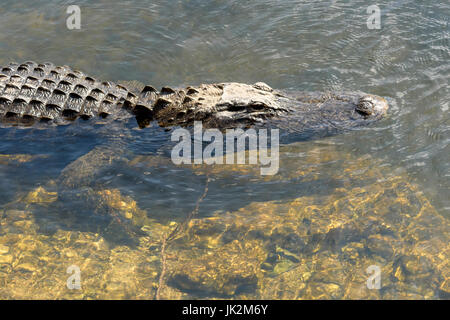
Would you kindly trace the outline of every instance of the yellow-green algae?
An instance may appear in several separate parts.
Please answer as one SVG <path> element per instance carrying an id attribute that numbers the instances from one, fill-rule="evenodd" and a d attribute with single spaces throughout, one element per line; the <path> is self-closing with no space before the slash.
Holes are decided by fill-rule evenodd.
<path id="1" fill-rule="evenodd" d="M 58 197 L 56 192 L 51 192 L 47 191 L 44 187 L 40 186 L 29 192 L 24 199 L 25 203 L 31 204 L 34 203 L 51 203 L 56 201 Z"/>
<path id="2" fill-rule="evenodd" d="M 0 154 L 0 165 L 9 165 L 13 164 L 18 165 L 22 163 L 26 163 L 34 160 L 40 158 L 44 158 L 48 157 L 44 155 L 39 155 L 19 154 Z"/>
<path id="3" fill-rule="evenodd" d="M 253 202 L 236 211 L 211 213 L 207 218 L 196 217 L 189 222 L 187 230 L 166 245 L 166 276 L 161 280 L 161 250 L 163 238 L 174 228 L 174 223 L 163 224 L 151 218 L 151 212 L 140 209 L 136 201 L 114 189 L 95 190 L 98 203 L 145 231 L 145 236 L 139 235 L 137 247 L 112 246 L 98 233 L 60 230 L 51 236 L 38 233 L 31 206 L 23 210 L 5 209 L 1 215 L 0 250 L 0 298 L 101 299 L 153 299 L 160 284 L 159 294 L 162 299 L 202 298 L 283 299 L 418 299 L 448 298 L 450 291 L 450 245 L 449 222 L 438 213 L 416 185 L 411 182 L 403 171 L 381 166 L 381 162 L 368 156 L 357 158 L 334 147 L 319 145 L 306 151 L 292 146 L 288 151 L 300 157 L 282 157 L 278 176 L 258 177 L 257 166 L 191 166 L 198 175 L 206 172 L 216 178 L 233 173 L 251 175 L 256 179 L 273 180 L 301 177 L 308 182 L 318 179 L 327 171 L 333 170 L 333 176 L 343 183 L 331 193 L 324 195 L 305 196 L 283 201 Z M 26 196 L 23 201 L 38 205 L 47 205 L 56 195 L 39 188 Z M 67 269 L 72 264 L 81 268 L 81 290 L 70 290 L 66 287 Z M 372 265 L 381 267 L 381 290 L 369 290 L 365 284 L 369 276 L 365 270 Z M 162 158 L 136 157 L 130 164 L 157 165 L 168 161 Z"/>

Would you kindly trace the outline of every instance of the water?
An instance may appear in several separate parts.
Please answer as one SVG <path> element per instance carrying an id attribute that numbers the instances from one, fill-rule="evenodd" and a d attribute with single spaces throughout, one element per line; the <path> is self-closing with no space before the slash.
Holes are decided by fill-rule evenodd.
<path id="1" fill-rule="evenodd" d="M 204 191 L 207 170 L 211 179 L 206 197 L 199 206 L 196 223 L 203 226 L 214 220 L 216 225 L 199 232 L 195 224 L 170 247 L 180 258 L 169 267 L 165 290 L 159 290 L 162 297 L 182 297 L 353 298 L 445 297 L 448 291 L 448 236 L 450 168 L 448 156 L 450 150 L 449 85 L 450 66 L 449 29 L 450 6 L 447 2 L 381 1 L 381 30 L 367 29 L 367 4 L 362 1 L 324 1 L 313 3 L 305 1 L 190 1 L 76 1 L 81 9 L 81 30 L 67 30 L 66 25 L 68 1 L 43 1 L 23 2 L 6 0 L 0 9 L 0 64 L 30 60 L 66 64 L 102 79 L 117 81 L 135 80 L 158 87 L 229 81 L 252 83 L 262 80 L 275 88 L 312 91 L 359 90 L 387 97 L 391 106 L 388 118 L 367 128 L 316 141 L 295 143 L 281 148 L 280 174 L 274 177 L 264 178 L 255 173 L 260 168 L 180 168 L 172 165 L 164 155 L 169 147 L 169 133 L 156 128 L 139 131 L 132 129 L 133 123 L 115 124 L 110 130 L 81 125 L 47 130 L 0 129 L 0 155 L 35 155 L 32 159 L 0 157 L 3 245 L 7 247 L 0 275 L 9 285 L 0 291 L 1 297 L 118 297 L 151 298 L 155 296 L 160 272 L 160 233 L 183 221 Z M 300 230 L 316 218 L 331 229 L 346 223 L 365 224 L 371 220 L 356 209 L 375 213 L 373 219 L 389 224 L 397 238 L 384 246 L 407 251 L 409 242 L 443 252 L 442 262 L 434 261 L 425 252 L 417 253 L 430 259 L 430 279 L 416 274 L 414 279 L 399 275 L 399 260 L 388 255 L 378 262 L 391 276 L 381 293 L 355 294 L 348 278 L 330 281 L 324 266 L 332 259 L 343 264 L 337 269 L 354 268 L 364 273 L 367 263 L 378 257 L 370 247 L 370 237 L 362 231 L 353 241 L 344 233 L 332 234 L 316 230 L 318 240 L 312 240 Z M 63 197 L 57 180 L 63 168 L 98 145 L 126 151 L 95 172 L 79 190 L 80 196 L 69 196 L 63 207 L 60 201 L 41 201 L 49 194 L 38 193 L 36 201 L 21 199 L 40 186 Z M 51 294 L 41 293 L 36 279 L 46 277 L 49 287 L 56 288 L 66 275 L 63 269 L 55 280 L 48 275 L 57 272 L 50 265 L 38 269 L 37 252 L 46 253 L 55 268 L 87 255 L 99 263 L 84 270 L 106 274 L 102 279 L 109 284 L 105 290 L 101 280 L 88 284 L 89 290 L 73 293 L 62 286 Z M 326 219 L 323 212 L 329 203 L 355 200 L 358 188 L 368 193 L 370 209 L 351 205 L 343 218 L 335 214 Z M 255 221 L 275 218 L 295 228 L 264 235 L 266 229 L 254 227 Z M 299 284 L 296 295 L 285 288 L 284 295 L 275 289 L 290 277 L 300 279 L 307 273 L 314 274 Z M 312 202 L 323 213 L 306 217 L 306 212 L 292 216 L 294 203 Z M 122 254 L 132 260 L 127 263 L 146 276 L 137 282 L 123 280 L 132 277 L 128 268 L 115 261 Z M 436 238 L 418 241 L 417 230 L 435 229 L 436 218 L 441 221 L 434 237 L 444 241 L 445 249 Z M 209 265 L 225 287 L 201 276 L 204 265 Z M 78 243 L 100 243 L 109 244 L 96 255 Z M 243 268 L 236 256 L 247 246 L 251 247 L 244 253 L 255 263 Z M 50 247 L 68 251 L 73 256 L 61 261 L 49 252 Z M 130 209 L 134 215 L 150 217 L 150 221 L 130 222 L 125 218 Z M 414 210 L 431 216 L 411 227 Z M 237 262 L 235 269 L 229 270 L 218 262 L 225 256 Z M 399 192 L 397 200 L 384 193 L 385 199 L 375 192 L 379 188 Z M 124 233 L 128 227 L 115 227 L 114 214 L 134 229 Z M 201 280 L 208 284 L 192 292 L 190 284 Z M 233 272 L 238 272 L 243 286 L 233 286 Z M 27 262 L 22 262 L 17 251 L 28 249 Z M 194 268 L 191 276 L 179 274 L 183 267 Z M 148 226 L 154 233 L 139 234 L 142 225 Z M 347 254 L 354 251 L 359 255 L 354 264 Z M 24 279 L 32 280 L 26 291 L 21 291 Z M 330 245 L 330 236 L 343 240 L 337 245 Z M 392 213 L 382 216 L 384 207 L 392 208 Z M 314 241 L 324 250 L 313 251 Z M 250 216 L 255 210 L 261 214 L 260 218 Z M 233 238 L 243 245 L 234 248 Z M 368 250 L 358 251 L 358 243 Z M 108 214 L 90 214 L 106 210 Z M 414 284 L 422 289 L 415 292 Z"/>

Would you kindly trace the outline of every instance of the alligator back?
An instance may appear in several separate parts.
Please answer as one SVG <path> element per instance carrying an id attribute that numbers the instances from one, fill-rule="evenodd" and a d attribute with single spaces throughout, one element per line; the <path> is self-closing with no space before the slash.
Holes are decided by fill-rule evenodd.
<path id="1" fill-rule="evenodd" d="M 118 112 L 123 107 L 136 105 L 138 97 L 123 86 L 110 82 L 103 82 L 86 75 L 80 71 L 74 70 L 66 66 L 55 66 L 51 63 L 39 64 L 32 62 L 21 64 L 12 63 L 4 67 L 0 67 L 0 116 L 4 123 L 15 123 L 24 124 L 31 123 L 36 120 L 51 121 L 57 123 L 73 120 L 78 117 L 85 119 L 95 116 L 105 117 Z"/>
<path id="2" fill-rule="evenodd" d="M 307 94 L 295 95 L 282 93 L 261 82 L 252 85 L 239 83 L 202 84 L 198 86 L 175 89 L 164 87 L 159 91 L 148 85 L 139 91 L 132 91 L 122 85 L 111 82 L 99 81 L 67 66 L 55 66 L 51 63 L 37 64 L 31 61 L 22 64 L 12 63 L 0 69 L 0 123 L 8 125 L 27 126 L 39 121 L 64 124 L 78 118 L 87 119 L 94 117 L 109 117 L 113 119 L 135 116 L 140 127 L 145 127 L 154 119 L 161 126 L 191 126 L 194 121 L 202 121 L 204 126 L 223 129 L 227 128 L 247 126 L 259 123 L 267 123 L 271 120 L 280 120 L 279 124 L 292 126 L 304 130 L 311 128 L 327 129 L 342 124 L 344 128 L 367 123 L 384 115 L 388 107 L 387 102 L 381 97 L 360 93 L 315 95 Z"/>
<path id="3" fill-rule="evenodd" d="M 27 126 L 37 122 L 51 122 L 57 124 L 64 124 L 77 118 L 88 119 L 95 116 L 121 118 L 125 115 L 135 115 L 140 127 L 144 127 L 156 119 L 161 126 L 171 126 L 176 125 L 187 126 L 192 125 L 193 121 L 204 121 L 205 126 L 232 127 L 238 124 L 251 123 L 260 120 L 262 113 L 266 117 L 275 116 L 277 111 L 285 110 L 278 105 L 271 93 L 273 89 L 259 85 L 249 85 L 233 83 L 223 84 L 210 84 L 178 89 L 164 87 L 159 91 L 151 86 L 146 86 L 139 92 L 132 92 L 124 86 L 116 83 L 100 81 L 67 66 L 56 66 L 50 63 L 39 64 L 32 62 L 26 62 L 22 64 L 13 63 L 0 68 L 0 123 L 8 125 Z"/>

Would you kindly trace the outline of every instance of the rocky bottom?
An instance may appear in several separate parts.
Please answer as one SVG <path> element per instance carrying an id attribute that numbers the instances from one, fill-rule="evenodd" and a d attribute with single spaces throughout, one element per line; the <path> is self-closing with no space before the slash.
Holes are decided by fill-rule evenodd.
<path id="1" fill-rule="evenodd" d="M 19 200 L 24 206 L 9 206 L 0 211 L 0 299 L 177 299 L 204 298 L 281 299 L 450 299 L 450 223 L 438 213 L 416 185 L 412 184 L 404 173 L 387 173 L 374 160 L 366 157 L 339 162 L 340 169 L 335 172 L 344 185 L 325 195 L 304 196 L 289 200 L 251 203 L 236 211 L 211 213 L 208 217 L 195 216 L 184 229 L 170 243 L 164 240 L 176 226 L 176 222 L 163 223 L 152 219 L 149 212 L 139 235 L 135 235 L 137 246 L 113 246 L 98 233 L 64 230 L 49 234 L 39 232 L 33 212 L 38 207 L 44 207 L 58 200 L 58 195 L 40 186 Z M 99 202 L 124 221 L 134 225 L 133 217 L 142 217 L 143 211 L 136 201 L 113 188 L 96 191 Z M 339 154 L 329 155 L 322 153 L 316 157 L 312 149 L 309 159 L 317 165 L 305 170 L 290 170 L 291 174 L 313 180 L 319 178 L 324 167 L 329 165 L 330 157 L 338 159 L 351 159 L 351 155 Z M 67 285 L 67 267 L 77 265 L 81 271 L 81 289 L 68 290 Z M 367 281 L 371 275 L 366 269 L 375 265 L 381 269 L 381 289 L 368 289 Z M 209 173 L 218 176 L 243 169 L 249 175 L 249 168 L 228 167 L 221 172 L 219 166 Z M 198 174 L 203 174 L 203 167 L 191 167 Z"/>

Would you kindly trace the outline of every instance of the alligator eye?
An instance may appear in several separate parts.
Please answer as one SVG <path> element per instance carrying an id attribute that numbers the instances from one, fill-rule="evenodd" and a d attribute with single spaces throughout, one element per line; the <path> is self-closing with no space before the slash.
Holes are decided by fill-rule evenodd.
<path id="1" fill-rule="evenodd" d="M 356 107 L 356 111 L 364 115 L 369 115 L 373 114 L 374 106 L 374 104 L 372 100 L 365 97 L 364 97 L 360 99 Z"/>

